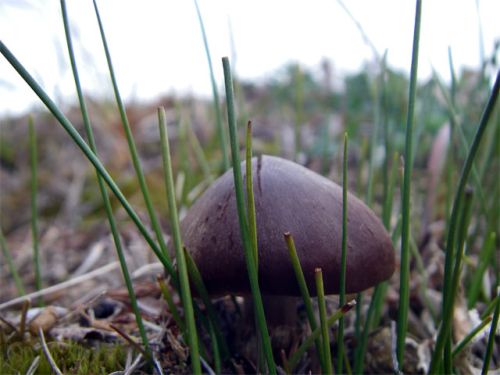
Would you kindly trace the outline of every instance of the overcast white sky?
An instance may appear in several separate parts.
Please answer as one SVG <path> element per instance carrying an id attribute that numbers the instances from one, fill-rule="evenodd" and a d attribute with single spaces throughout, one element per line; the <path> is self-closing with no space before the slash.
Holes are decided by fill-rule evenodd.
<path id="1" fill-rule="evenodd" d="M 235 47 L 236 61 L 232 61 L 240 78 L 261 79 L 272 74 L 286 62 L 296 61 L 314 69 L 324 57 L 331 60 L 336 74 L 356 71 L 373 58 L 373 53 L 344 9 L 334 0 L 252 0 L 199 0 L 208 38 L 217 80 L 223 88 L 223 78 L 220 60 L 222 56 L 233 56 L 232 43 Z M 210 95 L 210 82 L 206 58 L 194 3 L 188 0 L 99 0 L 99 5 L 120 89 L 126 98 L 150 99 L 162 93 L 187 93 Z M 68 60 L 58 0 L 0 0 L 0 38 L 52 96 L 70 98 L 74 95 L 74 86 Z M 448 61 L 448 46 L 452 51 L 456 69 L 466 66 L 477 67 L 480 63 L 479 21 L 481 25 L 486 55 L 491 54 L 495 40 L 500 40 L 500 0 L 479 0 L 479 14 L 474 0 L 423 0 L 419 78 L 428 77 L 434 66 L 446 80 L 449 76 Z M 345 2 L 352 14 L 362 26 L 380 54 L 388 49 L 388 63 L 392 67 L 409 71 L 414 20 L 415 2 L 398 0 L 355 0 Z M 67 0 L 80 73 L 85 91 L 102 95 L 111 95 L 111 87 L 106 74 L 106 65 L 91 0 Z M 29 108 L 37 99 L 2 56 L 0 56 L 0 114 L 12 113 Z"/>

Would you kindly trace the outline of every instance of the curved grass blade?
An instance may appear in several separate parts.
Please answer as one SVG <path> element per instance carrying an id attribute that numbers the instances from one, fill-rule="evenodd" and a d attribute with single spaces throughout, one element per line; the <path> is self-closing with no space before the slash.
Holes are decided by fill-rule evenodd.
<path id="1" fill-rule="evenodd" d="M 409 301 L 409 279 L 410 251 L 409 247 L 410 235 L 410 221 L 411 203 L 410 199 L 411 191 L 411 179 L 413 167 L 413 135 L 414 115 L 416 95 L 419 47 L 421 16 L 422 0 L 416 0 L 416 6 L 411 68 L 409 94 L 409 101 L 407 117 L 406 130 L 403 185 L 402 200 L 402 227 L 400 277 L 400 294 L 397 329 L 397 346 L 396 350 L 399 370 L 402 371 L 403 366 L 406 332 L 407 334 Z"/>
<path id="2" fill-rule="evenodd" d="M 245 204 L 241 171 L 237 133 L 237 127 L 234 106 L 234 98 L 232 76 L 228 57 L 223 57 L 222 59 L 225 81 L 226 96 L 231 149 L 235 190 L 237 208 L 241 237 L 243 243 L 245 259 L 248 272 L 255 310 L 255 314 L 266 360 L 270 374 L 276 374 L 276 367 L 273 356 L 271 343 L 267 326 L 265 316 L 258 280 L 258 271 L 254 260 L 248 224 L 245 212 Z"/>

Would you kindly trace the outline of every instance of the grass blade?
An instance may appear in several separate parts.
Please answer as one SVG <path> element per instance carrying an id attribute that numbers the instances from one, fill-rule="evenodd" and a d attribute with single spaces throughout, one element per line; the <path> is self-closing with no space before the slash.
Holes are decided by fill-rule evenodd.
<path id="1" fill-rule="evenodd" d="M 220 107 L 220 101 L 217 86 L 215 79 L 209 47 L 202 16 L 199 7 L 197 0 L 194 0 L 201 31 L 209 69 L 211 82 L 214 106 L 214 110 L 216 118 L 216 128 L 219 140 L 221 152 L 222 152 L 222 162 L 223 170 L 226 171 L 230 166 L 227 150 L 227 146 L 226 134 L 222 123 L 222 119 Z"/>
<path id="2" fill-rule="evenodd" d="M 37 204 L 38 174 L 37 151 L 36 132 L 32 116 L 29 116 L 28 121 L 29 129 L 29 141 L 30 159 L 31 177 L 30 181 L 31 203 L 31 230 L 32 236 L 33 256 L 35 280 L 35 286 L 36 290 L 42 290 L 42 282 L 39 247 L 38 234 L 38 211 Z"/>
<path id="3" fill-rule="evenodd" d="M 465 336 L 455 347 L 453 350 L 452 355 L 453 358 L 461 352 L 472 340 L 482 329 L 492 321 L 492 317 L 491 315 L 483 319 L 480 324 L 473 328 L 470 333 Z"/>
<path id="4" fill-rule="evenodd" d="M 178 215 L 177 211 L 170 153 L 167 127 L 164 108 L 158 108 L 158 117 L 160 132 L 162 156 L 169 213 L 172 230 L 172 235 L 175 251 L 179 277 L 180 291 L 185 318 L 188 340 L 190 351 L 192 370 L 196 374 L 201 374 L 201 366 L 198 343 L 198 339 L 194 314 L 193 303 L 190 288 L 186 260 L 182 244 Z"/>
<path id="5" fill-rule="evenodd" d="M 409 249 L 410 231 L 410 220 L 411 204 L 410 200 L 411 190 L 411 178 L 413 167 L 413 135 L 414 113 L 416 97 L 418 62 L 421 16 L 422 0 L 417 0 L 416 4 L 415 21 L 413 42 L 409 94 L 409 102 L 406 127 L 405 152 L 404 163 L 404 175 L 402 199 L 402 226 L 400 278 L 400 294 L 397 329 L 397 346 L 396 350 L 399 369 L 402 372 L 403 366 L 405 343 L 408 321 L 409 297 L 409 277 L 410 253 Z"/>
<path id="6" fill-rule="evenodd" d="M 304 304 L 311 331 L 315 331 L 318 327 L 314 313 L 310 295 L 300 263 L 297 253 L 294 241 L 291 233 L 288 232 L 283 234 L 288 248 L 291 261 L 301 294 Z M 318 336 L 318 338 L 314 340 L 318 356 L 321 362 L 321 367 L 324 368 L 322 349 L 321 342 Z"/>
<path id="7" fill-rule="evenodd" d="M 258 269 L 258 249 L 257 234 L 256 219 L 255 204 L 253 190 L 252 160 L 252 124 L 249 120 L 247 124 L 246 139 L 246 182 L 247 204 L 247 208 L 249 228 L 250 236 L 252 244 L 253 254 L 255 261 L 257 271 Z"/>
<path id="8" fill-rule="evenodd" d="M 452 309 L 454 297 L 451 293 L 451 281 L 453 265 L 457 226 L 460 211 L 461 201 L 473 164 L 474 159 L 477 153 L 491 115 L 493 112 L 498 97 L 500 85 L 500 70 L 497 74 L 496 79 L 481 118 L 462 170 L 456 193 L 454 199 L 446 243 L 443 291 L 443 305 L 442 309 L 443 313 L 442 320 L 430 366 L 430 373 L 437 373 L 441 360 L 441 356 L 446 340 L 449 336 L 451 320 Z"/>
<path id="9" fill-rule="evenodd" d="M 153 356 L 150 349 L 148 340 L 140 311 L 138 306 L 136 297 L 128 268 L 123 251 L 119 233 L 114 218 L 112 208 L 108 194 L 103 181 L 99 174 L 96 173 L 97 180 L 112 234 L 123 277 L 126 285 L 132 308 L 143 344 L 145 347 L 146 354 L 151 360 Z M 84 99 L 73 49 L 65 0 L 61 0 L 61 9 L 68 50 L 74 79 L 85 129 L 91 150 L 97 155 L 96 144 L 85 101 Z"/>
<path id="10" fill-rule="evenodd" d="M 245 212 L 245 205 L 239 153 L 239 145 L 237 135 L 237 127 L 234 106 L 234 101 L 233 86 L 230 65 L 227 57 L 222 58 L 225 81 L 227 108 L 233 169 L 235 190 L 237 205 L 238 218 L 240 226 L 241 239 L 243 243 L 245 259 L 248 272 L 254 305 L 256 318 L 269 371 L 272 374 L 276 374 L 276 367 L 274 361 L 270 339 L 268 330 L 258 282 L 258 271 L 254 260 L 249 230 Z"/>
<path id="11" fill-rule="evenodd" d="M 140 162 L 135 143 L 120 93 L 118 87 L 110 54 L 106 38 L 102 21 L 98 9 L 96 0 L 93 0 L 94 7 L 104 49 L 114 92 L 115 97 L 120 114 L 122 124 L 126 137 L 134 168 L 146 206 L 149 215 L 150 221 L 163 254 L 167 257 L 169 257 L 164 238 L 156 215 L 154 211 L 153 206 L 142 167 Z"/>
<path id="12" fill-rule="evenodd" d="M 326 307 L 322 274 L 321 268 L 315 268 L 315 280 L 317 293 L 319 314 L 320 318 L 320 325 L 322 337 L 322 342 L 323 362 L 325 367 L 322 369 L 323 373 L 328 374 L 333 374 L 333 369 L 332 364 L 330 344 L 329 331 L 326 314 Z"/>
<path id="13" fill-rule="evenodd" d="M 347 205 L 348 175 L 347 166 L 348 168 L 348 135 L 345 131 L 344 136 L 343 167 L 343 181 L 342 186 L 343 190 L 342 213 L 342 242 L 341 263 L 339 299 L 339 306 L 341 307 L 345 304 L 346 284 L 346 272 L 347 250 Z M 344 320 L 341 316 L 339 323 L 337 342 L 338 351 L 337 354 L 337 373 L 342 374 L 343 372 L 344 346 Z"/>

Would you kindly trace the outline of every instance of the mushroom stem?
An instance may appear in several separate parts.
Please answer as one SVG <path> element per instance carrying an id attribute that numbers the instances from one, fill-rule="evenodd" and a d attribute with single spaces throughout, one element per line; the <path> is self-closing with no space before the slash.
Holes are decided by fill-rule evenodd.
<path id="1" fill-rule="evenodd" d="M 262 299 L 264 307 L 267 325 L 271 327 L 276 327 L 281 325 L 294 326 L 297 321 L 297 302 L 298 298 L 293 296 L 272 296 L 264 295 Z M 244 302 L 244 309 L 247 322 L 252 323 L 254 322 L 254 308 L 253 299 L 250 297 L 245 297 Z"/>

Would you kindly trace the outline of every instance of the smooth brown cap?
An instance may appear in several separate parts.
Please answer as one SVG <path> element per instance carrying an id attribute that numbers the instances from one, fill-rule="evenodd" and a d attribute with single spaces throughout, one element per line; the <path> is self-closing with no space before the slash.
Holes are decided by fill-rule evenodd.
<path id="1" fill-rule="evenodd" d="M 295 163 L 274 156 L 263 156 L 252 160 L 254 192 L 256 211 L 259 259 L 259 285 L 262 293 L 278 295 L 300 295 L 296 279 L 283 235 L 286 231 L 292 234 L 310 293 L 315 296 L 314 268 L 322 268 L 326 294 L 337 294 L 339 290 L 342 230 L 342 188 L 333 182 Z M 184 243 L 197 265 L 210 293 L 215 294 L 249 294 L 250 290 L 237 214 L 232 169 L 214 182 L 193 205 L 180 225 Z M 347 259 L 346 293 L 359 292 L 391 277 L 395 268 L 395 253 L 389 236 L 381 222 L 367 206 L 353 195 L 348 194 Z"/>

